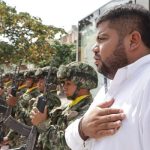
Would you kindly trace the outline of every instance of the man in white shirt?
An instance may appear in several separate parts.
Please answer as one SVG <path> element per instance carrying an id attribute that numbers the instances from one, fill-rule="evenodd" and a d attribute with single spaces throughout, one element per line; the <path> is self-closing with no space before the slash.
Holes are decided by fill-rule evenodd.
<path id="1" fill-rule="evenodd" d="M 109 10 L 99 17 L 97 24 L 98 33 L 97 36 L 97 46 L 93 49 L 94 55 L 95 63 L 99 72 L 103 74 L 110 79 L 112 79 L 111 85 L 108 91 L 105 95 L 100 91 L 91 105 L 89 109 L 82 119 L 79 119 L 72 123 L 66 130 L 66 140 L 69 147 L 73 150 L 146 150 L 150 150 L 150 80 L 150 12 L 141 6 L 134 4 L 123 4 Z M 116 99 L 110 108 L 120 108 L 125 112 L 126 118 L 122 121 L 116 121 L 120 124 L 122 124 L 116 133 L 110 136 L 105 136 L 103 133 L 112 127 L 112 131 L 114 131 L 113 124 L 112 113 L 109 109 L 100 108 L 99 105 L 102 101 L 107 100 L 112 98 Z M 106 110 L 109 110 L 106 116 Z"/>

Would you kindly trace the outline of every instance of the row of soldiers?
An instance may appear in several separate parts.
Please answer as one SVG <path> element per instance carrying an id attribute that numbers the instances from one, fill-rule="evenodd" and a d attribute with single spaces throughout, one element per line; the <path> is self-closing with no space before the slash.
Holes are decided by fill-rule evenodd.
<path id="1" fill-rule="evenodd" d="M 92 96 L 90 90 L 97 87 L 98 82 L 97 73 L 92 67 L 87 64 L 79 62 L 75 62 L 64 66 L 65 65 L 60 66 L 59 69 L 53 67 L 49 67 L 39 68 L 36 70 L 30 70 L 23 72 L 18 72 L 17 75 L 15 73 L 15 79 L 17 86 L 13 86 L 14 80 L 13 75 L 9 73 L 1 76 L 0 97 L 0 105 L 6 106 L 7 108 L 11 108 L 11 111 L 9 115 L 6 115 L 6 113 L 1 113 L 1 118 L 5 118 L 1 122 L 1 126 L 4 129 L 1 132 L 5 131 L 1 139 L 1 145 L 9 145 L 9 149 L 27 149 L 27 141 L 29 137 L 22 135 L 13 129 L 5 128 L 5 121 L 10 115 L 18 121 L 25 125 L 36 128 L 38 134 L 36 136 L 36 143 L 34 143 L 34 140 L 29 143 L 34 146 L 33 150 L 67 150 L 69 149 L 66 144 L 64 134 L 65 129 L 70 122 L 82 116 L 88 108 L 92 101 Z M 57 86 L 63 84 L 67 98 L 71 100 L 70 104 L 63 106 L 59 97 L 57 94 Z"/>

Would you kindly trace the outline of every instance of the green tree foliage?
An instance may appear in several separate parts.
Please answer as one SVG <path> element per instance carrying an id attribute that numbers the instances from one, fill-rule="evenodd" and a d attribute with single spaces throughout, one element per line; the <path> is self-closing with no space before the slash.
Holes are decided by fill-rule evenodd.
<path id="1" fill-rule="evenodd" d="M 43 60 L 43 62 L 41 62 L 41 67 L 48 65 L 49 65 L 49 63 L 53 66 L 58 67 L 62 64 L 67 64 L 71 62 L 76 60 L 76 54 L 75 45 L 71 44 L 70 45 L 66 44 L 61 44 L 60 42 L 56 41 L 52 44 L 54 45 L 51 45 L 52 49 L 53 49 L 52 56 L 48 63 Z"/>
<path id="2" fill-rule="evenodd" d="M 53 26 L 43 25 L 41 19 L 39 18 L 30 16 L 30 14 L 22 12 L 18 13 L 17 14 L 16 9 L 6 5 L 6 3 L 1 0 L 0 1 L 0 36 L 2 37 L 0 43 L 0 52 L 1 56 L 0 63 L 4 62 L 4 60 L 10 60 L 12 64 L 13 63 L 17 63 L 20 59 L 22 59 L 26 62 L 28 62 L 33 63 L 37 65 L 46 64 L 50 62 L 53 55 L 54 60 L 54 56 L 58 56 L 57 51 L 59 54 L 60 53 L 60 49 L 64 49 L 64 52 L 66 51 L 66 53 L 62 53 L 60 56 L 65 58 L 67 55 L 66 59 L 68 59 L 69 60 L 62 61 L 66 62 L 70 61 L 68 57 L 69 56 L 73 57 L 72 56 L 72 51 L 69 49 L 72 49 L 72 46 L 62 45 L 58 42 L 55 42 L 55 37 L 58 33 L 62 35 L 67 33 L 63 30 L 65 29 L 58 28 Z M 8 43 L 3 40 L 3 38 L 7 39 Z M 57 61 L 60 62 L 61 60 Z"/>
<path id="3" fill-rule="evenodd" d="M 5 62 L 6 61 L 6 57 L 4 56 L 7 56 L 7 60 L 10 60 L 11 62 L 12 56 L 13 55 L 14 55 L 15 50 L 13 49 L 14 47 L 6 42 L 2 41 L 0 43 L 0 62 Z"/>

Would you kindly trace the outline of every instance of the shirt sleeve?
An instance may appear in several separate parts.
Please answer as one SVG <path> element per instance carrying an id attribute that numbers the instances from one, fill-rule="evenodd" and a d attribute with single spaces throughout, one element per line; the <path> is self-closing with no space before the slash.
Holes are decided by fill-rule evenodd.
<path id="1" fill-rule="evenodd" d="M 81 119 L 79 119 L 75 120 L 72 124 L 69 125 L 65 131 L 65 137 L 67 145 L 73 150 L 84 150 L 91 149 L 92 141 L 90 139 L 86 141 L 82 140 L 82 139 L 79 134 L 78 129 L 79 124 L 80 120 Z"/>

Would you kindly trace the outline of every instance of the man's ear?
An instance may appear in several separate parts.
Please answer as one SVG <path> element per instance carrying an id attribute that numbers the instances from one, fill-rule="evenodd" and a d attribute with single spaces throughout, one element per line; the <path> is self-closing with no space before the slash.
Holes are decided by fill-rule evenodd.
<path id="1" fill-rule="evenodd" d="M 135 50 L 140 46 L 141 40 L 141 34 L 137 31 L 133 31 L 130 35 L 130 51 L 134 51 Z"/>

